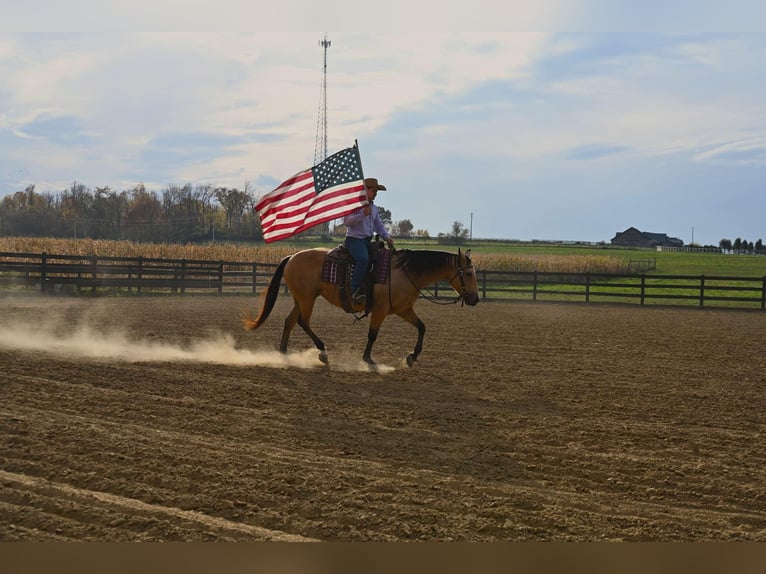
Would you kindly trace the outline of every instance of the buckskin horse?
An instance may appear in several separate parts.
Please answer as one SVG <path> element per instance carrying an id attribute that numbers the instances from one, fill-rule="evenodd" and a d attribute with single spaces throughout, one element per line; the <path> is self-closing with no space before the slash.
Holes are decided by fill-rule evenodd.
<path id="1" fill-rule="evenodd" d="M 413 308 L 423 288 L 441 281 L 447 281 L 458 294 L 455 302 L 461 301 L 471 306 L 477 305 L 480 298 L 475 268 L 471 261 L 470 250 L 464 253 L 459 249 L 457 254 L 433 250 L 393 250 L 387 282 L 373 285 L 372 300 L 366 310 L 361 306 L 353 310 L 360 312 L 367 311 L 371 316 L 363 360 L 373 369 L 376 364 L 371 355 L 380 327 L 388 315 L 395 314 L 415 327 L 418 333 L 417 341 L 413 351 L 406 358 L 407 365 L 412 367 L 422 350 L 426 327 Z M 300 325 L 319 351 L 319 360 L 328 364 L 328 358 L 324 343 L 311 328 L 310 321 L 316 299 L 320 295 L 333 305 L 344 308 L 343 293 L 340 285 L 322 281 L 323 262 L 329 250 L 325 248 L 315 248 L 300 251 L 283 259 L 279 264 L 269 284 L 259 315 L 253 319 L 248 315 L 243 319 L 245 330 L 254 330 L 261 326 L 269 316 L 278 297 L 282 276 L 294 300 L 294 307 L 285 320 L 279 351 L 286 354 L 290 334 L 296 324 Z"/>

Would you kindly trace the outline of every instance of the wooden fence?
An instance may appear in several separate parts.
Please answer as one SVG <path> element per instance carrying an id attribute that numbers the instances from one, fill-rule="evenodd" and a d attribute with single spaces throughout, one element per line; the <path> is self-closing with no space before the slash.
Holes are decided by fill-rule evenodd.
<path id="1" fill-rule="evenodd" d="M 272 263 L 242 262 L 64 255 L 0 252 L 0 287 L 36 288 L 45 293 L 86 291 L 123 290 L 142 292 L 258 293 L 267 286 L 277 265 Z M 766 310 L 766 277 L 742 277 L 630 274 L 535 272 L 521 272 L 478 270 L 478 280 L 482 299 L 490 301 L 509 301 L 520 300 L 543 301 L 615 302 L 645 305 L 654 304 L 679 305 L 706 307 L 720 306 Z M 456 293 L 445 283 L 438 283 L 424 290 L 424 296 L 445 299 L 453 298 Z"/>
<path id="2" fill-rule="evenodd" d="M 192 292 L 251 293 L 267 285 L 277 264 L 260 263 L 131 257 L 62 255 L 0 252 L 0 286 L 21 286 L 38 288 L 44 293 L 90 290 L 119 289 L 140 292 L 170 291 L 180 293 Z"/>

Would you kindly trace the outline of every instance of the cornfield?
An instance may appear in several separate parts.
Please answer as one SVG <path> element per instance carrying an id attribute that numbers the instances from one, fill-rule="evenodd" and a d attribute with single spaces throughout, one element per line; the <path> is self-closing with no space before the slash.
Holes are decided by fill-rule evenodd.
<path id="1" fill-rule="evenodd" d="M 215 261 L 277 263 L 284 257 L 300 249 L 293 245 L 247 245 L 231 243 L 188 244 L 166 243 L 150 243 L 108 240 L 23 237 L 0 237 L 0 252 L 29 253 L 47 253 L 51 254 L 114 257 L 135 257 Z M 570 255 L 475 253 L 472 259 L 478 268 L 493 271 L 552 272 L 575 273 L 627 273 L 629 265 L 624 257 L 615 256 L 574 254 Z"/>
<path id="2" fill-rule="evenodd" d="M 624 257 L 600 255 L 584 255 L 580 254 L 564 255 L 540 254 L 489 254 L 477 253 L 472 258 L 475 265 L 482 269 L 494 271 L 545 272 L 576 273 L 628 273 L 629 265 Z"/>
<path id="3" fill-rule="evenodd" d="M 45 252 L 50 254 L 113 257 L 139 257 L 163 259 L 179 259 L 212 261 L 277 263 L 284 257 L 296 251 L 293 247 L 281 246 L 250 246 L 232 243 L 188 244 L 166 243 L 151 243 L 110 240 L 44 238 L 27 237 L 0 237 L 0 252 L 39 253 Z"/>

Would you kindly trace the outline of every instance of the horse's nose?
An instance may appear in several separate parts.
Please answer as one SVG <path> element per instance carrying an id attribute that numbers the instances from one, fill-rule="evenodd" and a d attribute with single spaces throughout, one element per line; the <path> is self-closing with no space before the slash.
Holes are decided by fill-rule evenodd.
<path id="1" fill-rule="evenodd" d="M 470 294 L 467 298 L 466 303 L 470 306 L 474 306 L 478 304 L 480 300 L 480 298 L 478 294 Z"/>

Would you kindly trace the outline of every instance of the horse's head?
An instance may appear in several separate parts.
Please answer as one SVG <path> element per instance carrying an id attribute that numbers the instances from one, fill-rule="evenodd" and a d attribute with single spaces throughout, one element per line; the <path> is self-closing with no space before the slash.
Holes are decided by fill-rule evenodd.
<path id="1" fill-rule="evenodd" d="M 480 299 L 479 290 L 476 271 L 470 257 L 470 250 L 463 253 L 459 248 L 457 258 L 457 269 L 455 274 L 450 281 L 450 284 L 460 296 L 464 302 L 471 306 L 476 305 Z"/>

